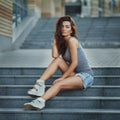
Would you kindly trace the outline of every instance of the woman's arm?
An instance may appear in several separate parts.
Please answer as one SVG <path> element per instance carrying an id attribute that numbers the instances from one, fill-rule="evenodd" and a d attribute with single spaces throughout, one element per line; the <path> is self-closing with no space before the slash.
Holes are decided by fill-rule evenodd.
<path id="1" fill-rule="evenodd" d="M 56 40 L 54 38 L 52 49 L 52 57 L 55 58 L 59 57 L 58 48 L 57 50 Z"/>
<path id="2" fill-rule="evenodd" d="M 64 78 L 68 77 L 74 70 L 78 64 L 78 57 L 77 52 L 78 42 L 75 38 L 71 38 L 68 42 L 69 47 L 70 49 L 71 59 L 71 63 L 68 69 L 61 77 Z"/>

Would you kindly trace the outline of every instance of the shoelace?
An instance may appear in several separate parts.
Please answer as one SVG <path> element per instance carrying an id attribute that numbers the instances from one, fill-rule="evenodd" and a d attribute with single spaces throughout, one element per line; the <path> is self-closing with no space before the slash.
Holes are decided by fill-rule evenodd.
<path id="1" fill-rule="evenodd" d="M 34 88 L 37 92 L 38 90 L 37 86 L 42 87 L 42 85 L 37 82 L 36 83 L 33 87 L 33 90 Z"/>
<path id="2" fill-rule="evenodd" d="M 39 102 L 40 103 L 42 102 L 38 100 L 32 100 L 33 103 Z"/>

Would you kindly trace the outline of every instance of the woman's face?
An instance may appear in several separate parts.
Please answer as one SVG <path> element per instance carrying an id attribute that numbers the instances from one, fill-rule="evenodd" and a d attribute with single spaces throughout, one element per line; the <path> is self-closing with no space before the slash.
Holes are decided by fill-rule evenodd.
<path id="1" fill-rule="evenodd" d="M 61 33 L 63 37 L 65 37 L 70 36 L 72 32 L 71 27 L 71 23 L 68 21 L 63 21 L 61 29 Z"/>

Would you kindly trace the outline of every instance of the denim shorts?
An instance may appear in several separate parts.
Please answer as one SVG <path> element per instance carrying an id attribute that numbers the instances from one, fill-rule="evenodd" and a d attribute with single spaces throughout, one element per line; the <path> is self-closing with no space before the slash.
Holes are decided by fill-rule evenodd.
<path id="1" fill-rule="evenodd" d="M 84 89 L 85 89 L 92 86 L 93 84 L 93 80 L 94 80 L 93 76 L 87 73 L 83 72 L 79 73 L 76 73 L 76 76 L 80 76 L 82 78 Z"/>

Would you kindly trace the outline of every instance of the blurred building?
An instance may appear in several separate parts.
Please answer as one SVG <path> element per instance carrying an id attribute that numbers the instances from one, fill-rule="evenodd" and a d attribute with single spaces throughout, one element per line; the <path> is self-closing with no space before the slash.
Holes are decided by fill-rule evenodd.
<path id="1" fill-rule="evenodd" d="M 80 17 L 96 17 L 111 16 L 120 16 L 120 0 L 65 0 L 66 5 L 67 4 L 71 4 L 71 6 L 76 6 L 75 5 L 75 3 L 80 7 L 79 12 Z M 78 14 L 78 10 L 76 14 L 77 16 Z M 70 8 L 72 11 L 72 7 Z M 66 8 L 65 10 L 67 10 Z"/>
<path id="2" fill-rule="evenodd" d="M 96 0 L 98 1 L 94 0 L 91 0 L 91 15 L 89 16 L 94 17 L 101 17 L 110 16 L 114 16 L 114 15 L 119 13 L 120 15 L 120 11 L 114 11 L 114 9 L 119 9 L 120 0 Z"/>
<path id="3" fill-rule="evenodd" d="M 28 34 L 32 29 L 40 17 L 45 18 L 43 17 L 51 18 L 55 17 L 59 17 L 66 14 L 73 16 L 84 17 L 95 17 L 114 16 L 120 16 L 120 0 L 0 0 L 0 51 L 9 50 L 18 48 L 19 46 Z M 21 35 L 22 33 L 22 37 Z"/>

